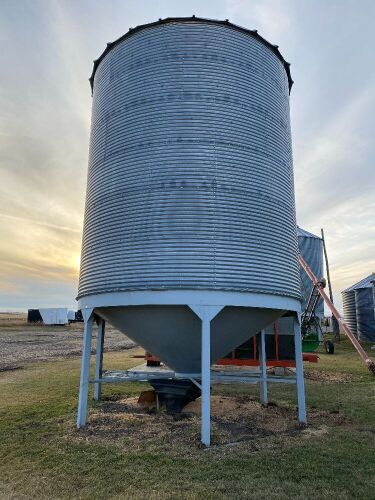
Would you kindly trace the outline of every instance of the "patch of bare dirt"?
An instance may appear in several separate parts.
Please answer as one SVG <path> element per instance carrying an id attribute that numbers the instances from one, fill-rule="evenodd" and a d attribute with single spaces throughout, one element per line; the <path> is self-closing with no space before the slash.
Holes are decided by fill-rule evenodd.
<path id="1" fill-rule="evenodd" d="M 301 432 L 304 438 L 314 438 L 322 436 L 329 433 L 329 427 L 324 424 L 319 427 L 314 428 L 308 427 L 304 428 Z"/>
<path id="2" fill-rule="evenodd" d="M 200 446 L 200 399 L 188 405 L 182 415 L 177 418 L 166 414 L 164 410 L 146 409 L 139 406 L 137 397 L 129 397 L 100 403 L 91 412 L 88 425 L 76 433 L 76 438 L 112 442 L 125 449 L 130 447 L 132 451 L 144 449 L 173 452 L 173 448 L 187 455 L 194 454 Z M 344 415 L 317 410 L 309 410 L 309 426 L 300 426 L 297 421 L 297 410 L 295 406 L 272 403 L 266 407 L 253 397 L 212 396 L 211 415 L 213 447 L 240 445 L 245 445 L 255 451 L 261 448 L 279 446 L 281 442 L 288 446 L 291 439 L 316 439 L 327 433 L 330 425 L 343 425 L 348 422 Z"/>
<path id="3" fill-rule="evenodd" d="M 347 383 L 353 381 L 353 375 L 346 373 L 335 372 L 331 372 L 320 370 L 314 369 L 310 369 L 305 371 L 305 378 L 312 381 L 317 382 L 326 382 L 343 383 Z"/>
<path id="4" fill-rule="evenodd" d="M 0 365 L 0 373 L 2 372 L 6 372 L 18 370 L 23 368 L 22 366 L 13 364 L 8 364 L 10 365 L 4 364 L 6 365 Z"/>
<path id="5" fill-rule="evenodd" d="M 8 317 L 6 320 L 0 318 L 0 371 L 9 371 L 9 367 L 16 366 L 21 366 L 27 363 L 36 362 L 54 359 L 63 359 L 67 357 L 80 356 L 82 352 L 83 324 L 74 324 L 63 326 L 53 326 L 28 324 L 24 318 L 23 322 L 17 319 L 10 321 Z M 119 351 L 129 349 L 136 345 L 127 337 L 109 325 L 106 331 L 104 351 Z M 95 353 L 96 337 L 96 329 L 94 327 L 92 352 Z"/>

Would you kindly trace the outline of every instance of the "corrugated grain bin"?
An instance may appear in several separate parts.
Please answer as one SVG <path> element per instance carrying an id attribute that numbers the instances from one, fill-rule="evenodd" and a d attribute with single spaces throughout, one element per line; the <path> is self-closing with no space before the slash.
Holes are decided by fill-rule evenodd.
<path id="1" fill-rule="evenodd" d="M 323 278 L 323 243 L 321 238 L 297 226 L 297 232 L 299 252 L 317 278 L 319 279 Z M 301 287 L 301 291 L 303 300 L 302 305 L 302 309 L 305 309 L 313 286 L 311 280 L 304 270 L 300 267 Z M 324 304 L 322 299 L 320 297 L 316 309 L 316 315 L 322 319 L 324 316 Z"/>
<path id="2" fill-rule="evenodd" d="M 375 342 L 375 317 L 374 304 L 373 287 L 371 282 L 367 287 L 359 288 L 355 290 L 355 297 L 357 321 L 357 331 L 359 340 L 364 341 L 370 341 Z"/>
<path id="3" fill-rule="evenodd" d="M 186 304 L 225 305 L 212 322 L 211 360 L 215 360 L 243 342 L 288 310 L 300 310 L 300 290 L 296 232 L 289 108 L 289 93 L 292 83 L 289 68 L 279 51 L 256 33 L 225 22 L 191 18 L 165 20 L 136 28 L 109 46 L 95 63 L 92 77 L 93 105 L 88 183 L 79 289 L 80 308 L 94 307 L 96 313 L 178 371 L 191 372 L 200 371 L 200 320 Z"/>
<path id="4" fill-rule="evenodd" d="M 375 280 L 375 273 L 372 274 L 353 285 L 342 292 L 344 315 L 344 319 L 353 333 L 357 335 L 359 339 L 364 341 L 369 340 L 375 340 L 375 325 L 374 306 L 373 283 Z"/>

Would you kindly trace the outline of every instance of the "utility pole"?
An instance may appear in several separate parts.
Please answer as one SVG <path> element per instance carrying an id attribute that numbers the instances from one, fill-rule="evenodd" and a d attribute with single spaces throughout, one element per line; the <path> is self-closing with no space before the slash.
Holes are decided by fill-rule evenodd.
<path id="1" fill-rule="evenodd" d="M 333 303 L 333 296 L 331 283 L 330 276 L 329 266 L 327 253 L 323 228 L 321 228 L 321 234 L 323 245 L 324 255 L 325 259 L 325 263 L 327 275 L 328 286 L 329 290 L 329 294 L 331 302 Z M 332 325 L 333 333 L 335 340 L 340 341 L 340 334 L 339 325 L 335 316 L 333 314 L 332 317 Z"/>

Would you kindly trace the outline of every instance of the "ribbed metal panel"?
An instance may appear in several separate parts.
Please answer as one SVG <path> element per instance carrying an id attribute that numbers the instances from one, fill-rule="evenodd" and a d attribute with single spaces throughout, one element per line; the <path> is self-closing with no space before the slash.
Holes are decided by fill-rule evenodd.
<path id="1" fill-rule="evenodd" d="M 370 274 L 370 275 L 344 290 L 344 292 L 349 291 L 353 291 L 360 288 L 371 288 L 372 286 L 372 284 L 375 280 L 375 273 Z"/>
<path id="2" fill-rule="evenodd" d="M 342 292 L 343 309 L 344 315 L 344 319 L 353 334 L 357 335 L 357 319 L 355 299 L 355 292 L 350 290 L 346 290 Z"/>
<path id="3" fill-rule="evenodd" d="M 320 237 L 301 228 L 302 227 L 297 226 L 297 236 L 300 237 L 312 238 L 317 239 L 321 239 Z"/>
<path id="4" fill-rule="evenodd" d="M 79 296 L 117 291 L 165 289 L 206 289 L 270 293 L 300 298 L 299 273 L 296 256 L 297 249 L 289 111 L 289 82 L 283 63 L 271 49 L 254 36 L 225 25 L 192 20 L 147 26 L 116 45 L 103 57 L 95 72 L 89 170 L 79 291 Z"/>
<path id="5" fill-rule="evenodd" d="M 374 310 L 373 287 L 369 287 L 355 289 L 355 301 L 357 321 L 357 331 L 359 340 L 364 341 L 375 341 L 375 319 Z"/>
<path id="6" fill-rule="evenodd" d="M 366 301 L 371 300 L 370 294 L 364 292 L 363 298 L 365 296 L 368 298 L 362 300 L 362 293 L 358 293 L 358 305 L 356 305 L 356 290 L 368 289 L 371 291 L 375 277 L 375 273 L 370 274 L 370 275 L 342 291 L 344 318 L 352 332 L 361 336 L 365 335 L 366 329 L 367 329 L 366 325 L 368 322 L 368 318 L 371 317 L 371 313 L 366 305 Z M 366 309 L 362 312 L 361 309 L 362 303 Z M 364 333 L 360 334 L 360 328 Z M 358 319 L 358 312 L 360 317 Z M 372 335 L 371 331 L 369 334 Z"/>
<path id="7" fill-rule="evenodd" d="M 321 238 L 298 227 L 297 230 L 299 252 L 311 269 L 315 275 L 319 279 L 323 277 L 323 244 Z M 302 310 L 306 307 L 313 285 L 310 278 L 302 268 L 300 268 L 301 288 L 302 298 L 303 296 Z M 319 299 L 316 311 L 316 315 L 323 319 L 324 313 L 324 304 L 322 299 Z"/>

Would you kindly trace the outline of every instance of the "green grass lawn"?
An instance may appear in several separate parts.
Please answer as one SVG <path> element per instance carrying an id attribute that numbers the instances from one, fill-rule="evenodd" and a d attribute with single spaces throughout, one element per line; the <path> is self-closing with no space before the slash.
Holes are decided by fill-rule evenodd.
<path id="1" fill-rule="evenodd" d="M 138 395 L 146 386 L 142 384 L 107 385 L 104 389 L 105 401 L 94 407 L 91 401 L 88 430 L 75 430 L 75 424 L 80 360 L 76 358 L 28 365 L 24 369 L 0 373 L 0 498 L 278 498 L 332 498 L 336 499 L 375 498 L 375 381 L 347 342 L 343 340 L 332 357 L 322 353 L 319 365 L 306 365 L 310 379 L 306 383 L 310 429 L 300 430 L 295 427 L 295 391 L 293 386 L 273 385 L 270 390 L 271 398 L 291 420 L 286 427 L 280 420 L 280 428 L 265 434 L 254 433 L 254 437 L 231 446 L 217 445 L 206 451 L 199 446 L 199 422 L 197 418 L 180 422 L 151 415 L 146 417 L 132 416 L 121 411 L 104 414 L 110 400 Z M 242 386 L 215 387 L 214 394 L 255 401 L 259 389 L 255 386 Z M 139 360 L 131 358 L 132 351 L 105 354 L 105 368 L 124 368 L 139 365 Z M 259 407 L 260 414 L 267 421 L 267 413 L 277 410 Z M 220 422 L 214 425 L 213 440 L 220 434 Z M 251 417 L 246 423 L 251 431 Z"/>

